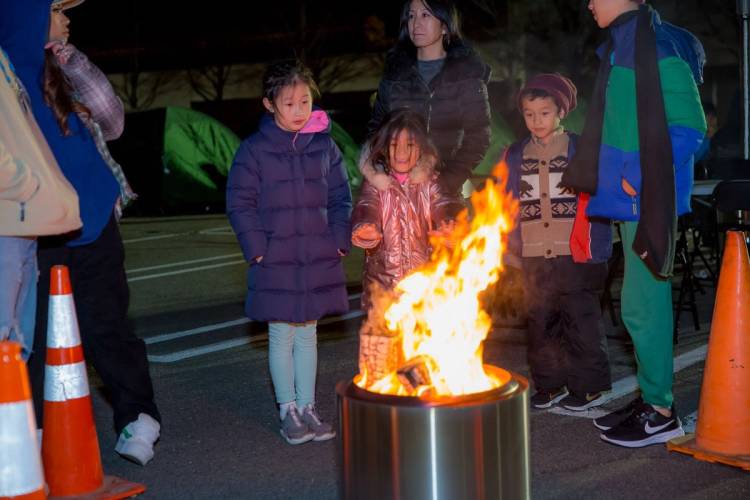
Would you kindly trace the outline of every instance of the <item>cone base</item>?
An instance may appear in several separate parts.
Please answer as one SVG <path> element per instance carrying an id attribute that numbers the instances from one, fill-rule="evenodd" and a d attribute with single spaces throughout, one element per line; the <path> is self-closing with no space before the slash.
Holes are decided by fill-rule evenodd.
<path id="1" fill-rule="evenodd" d="M 95 491 L 81 495 L 61 496 L 49 496 L 47 500 L 69 500 L 73 499 L 80 500 L 116 500 L 128 498 L 146 492 L 146 486 L 142 484 L 128 481 L 119 477 L 106 475 L 104 478 L 102 486 Z"/>
<path id="2" fill-rule="evenodd" d="M 719 463 L 740 468 L 750 472 L 750 455 L 726 455 L 719 453 L 702 449 L 697 446 L 695 438 L 695 434 L 686 434 L 685 436 L 673 439 L 667 443 L 667 450 L 691 455 L 698 460 L 714 463 Z"/>

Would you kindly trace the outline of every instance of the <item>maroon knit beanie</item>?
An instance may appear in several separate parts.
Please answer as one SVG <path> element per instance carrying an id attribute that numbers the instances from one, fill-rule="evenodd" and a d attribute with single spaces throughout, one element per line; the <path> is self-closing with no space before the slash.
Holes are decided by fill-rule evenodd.
<path id="1" fill-rule="evenodd" d="M 518 108 L 522 111 L 522 97 L 526 91 L 534 89 L 543 90 L 551 96 L 557 105 L 563 112 L 565 116 L 576 108 L 577 102 L 577 89 L 571 80 L 557 73 L 548 73 L 544 74 L 539 74 L 528 80 L 519 93 L 517 101 Z"/>

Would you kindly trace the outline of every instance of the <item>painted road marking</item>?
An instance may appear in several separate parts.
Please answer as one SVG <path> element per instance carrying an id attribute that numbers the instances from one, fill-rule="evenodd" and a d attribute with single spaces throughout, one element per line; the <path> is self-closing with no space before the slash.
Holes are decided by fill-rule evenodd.
<path id="1" fill-rule="evenodd" d="M 129 278 L 127 280 L 129 283 L 139 281 L 159 278 L 204 270 L 241 264 L 246 264 L 246 261 L 243 259 L 224 263 L 193 267 L 191 268 L 154 274 Z"/>
<path id="2" fill-rule="evenodd" d="M 200 334 L 221 329 L 242 325 L 251 322 L 247 317 L 238 319 L 191 329 L 187 330 L 164 334 L 148 337 L 143 339 L 147 345 L 165 342 L 181 338 Z"/>
<path id="3" fill-rule="evenodd" d="M 159 240 L 183 236 L 200 234 L 203 235 L 225 235 L 234 234 L 229 225 L 224 225 L 198 231 L 191 231 L 179 233 L 169 233 L 158 235 L 127 239 L 122 240 L 124 244 L 136 243 L 141 242 Z"/>
<path id="4" fill-rule="evenodd" d="M 182 350 L 163 355 L 148 355 L 148 361 L 158 363 L 172 363 L 210 353 L 217 352 L 263 341 L 268 339 L 268 332 L 263 334 L 232 339 L 227 340 L 199 347 Z M 209 326 L 172 334 L 165 334 L 158 340 L 149 342 L 150 339 L 144 339 L 147 344 L 162 342 L 189 335 L 193 335 L 214 329 L 218 325 L 211 325 Z M 360 310 L 355 310 L 339 316 L 324 319 L 318 322 L 318 326 L 349 320 L 363 316 L 364 312 Z M 239 325 L 250 321 L 244 318 L 242 319 L 224 323 L 225 325 L 232 326 Z M 151 337 L 154 339 L 158 337 Z"/>
<path id="5" fill-rule="evenodd" d="M 199 263 L 230 258 L 234 258 L 242 256 L 241 252 L 228 254 L 218 256 L 175 262 L 167 264 L 158 265 L 126 270 L 126 274 L 136 273 L 161 269 Z"/>
<path id="6" fill-rule="evenodd" d="M 250 321 L 247 317 L 237 319 L 203 326 L 191 329 L 175 332 L 157 335 L 144 338 L 144 341 L 147 345 L 160 343 L 213 331 L 249 323 Z M 363 315 L 362 310 L 355 310 L 342 315 L 324 319 L 318 322 L 318 325 L 323 325 L 355 318 Z M 349 301 L 361 297 L 361 293 L 356 293 L 348 296 Z"/>
<path id="7" fill-rule="evenodd" d="M 635 375 L 630 375 L 613 383 L 611 392 L 605 396 L 604 404 L 627 395 L 638 389 L 638 383 Z M 682 354 L 674 358 L 674 373 L 705 359 L 707 351 L 707 345 L 704 345 Z M 553 407 L 546 412 L 561 415 L 593 419 L 598 418 L 611 412 L 611 410 L 606 410 L 598 407 L 579 412 L 568 410 L 562 407 Z"/>
<path id="8" fill-rule="evenodd" d="M 171 238 L 187 234 L 190 233 L 171 233 L 167 234 L 145 237 L 122 240 L 124 244 L 135 243 L 139 242 L 157 240 Z"/>
<path id="9" fill-rule="evenodd" d="M 226 225 L 199 231 L 199 234 L 207 234 L 228 235 L 234 235 L 234 232 L 231 227 L 232 226 Z"/>

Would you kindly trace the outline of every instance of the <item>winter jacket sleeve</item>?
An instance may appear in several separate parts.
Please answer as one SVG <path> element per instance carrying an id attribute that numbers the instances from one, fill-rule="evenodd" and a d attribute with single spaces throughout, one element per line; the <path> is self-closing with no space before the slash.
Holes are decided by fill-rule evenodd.
<path id="1" fill-rule="evenodd" d="M 331 138 L 330 154 L 331 164 L 327 178 L 328 190 L 328 202 L 327 209 L 329 226 L 336 242 L 337 248 L 347 252 L 351 247 L 351 224 L 350 220 L 352 209 L 352 200 L 351 191 L 349 186 L 341 152 Z"/>
<path id="2" fill-rule="evenodd" d="M 38 188 L 39 184 L 39 180 L 24 163 L 12 157 L 5 147 L 1 140 L 0 142 L 0 199 L 20 202 L 24 202 L 31 198 Z"/>
<path id="3" fill-rule="evenodd" d="M 78 100 L 88 108 L 91 113 L 91 117 L 101 128 L 104 138 L 108 141 L 116 139 L 122 134 L 124 127 L 124 109 L 122 101 L 117 96 L 110 82 L 98 67 L 91 63 L 87 56 L 70 44 L 66 44 L 58 56 L 58 60 L 67 61 L 59 66 L 72 85 Z"/>
<path id="4" fill-rule="evenodd" d="M 352 223 L 354 231 L 360 226 L 367 224 L 373 224 L 382 234 L 382 223 L 381 218 L 382 212 L 381 199 L 378 189 L 372 184 L 366 180 L 362 185 L 359 199 L 354 209 L 352 216 Z"/>
<path id="5" fill-rule="evenodd" d="M 265 256 L 267 246 L 267 237 L 263 227 L 259 211 L 260 191 L 261 182 L 260 168 L 252 153 L 250 145 L 243 143 L 236 155 L 228 176 L 226 201 L 227 205 L 227 213 L 232 227 L 239 241 L 244 257 L 248 262 L 253 263 L 257 257 Z"/>
<path id="6" fill-rule="evenodd" d="M 381 80 L 377 92 L 376 97 L 371 116 L 367 126 L 367 131 L 366 138 L 371 138 L 380 126 L 385 116 L 388 112 L 390 107 L 390 99 L 389 86 L 386 80 Z"/>
<path id="7" fill-rule="evenodd" d="M 463 140 L 460 148 L 441 172 L 441 183 L 449 193 L 458 192 L 466 179 L 470 177 L 473 170 L 483 160 L 489 146 L 491 133 L 489 100 L 486 84 L 482 79 L 475 79 L 468 82 L 460 97 L 461 118 L 463 127 Z"/>
<path id="8" fill-rule="evenodd" d="M 519 187 L 520 185 L 520 159 L 519 152 L 520 146 L 516 144 L 508 147 L 501 154 L 502 171 L 507 177 L 506 191 L 512 195 L 514 199 L 520 199 Z M 520 221 L 520 211 L 516 216 L 513 229 L 508 236 L 508 243 L 506 255 L 504 255 L 504 262 L 509 265 L 519 268 L 521 267 L 520 259 L 522 255 L 522 239 Z M 502 179 L 496 179 L 498 183 Z"/>
<path id="9" fill-rule="evenodd" d="M 699 93 L 691 71 L 687 63 L 675 57 L 662 60 L 659 65 L 667 119 L 672 144 L 674 161 L 677 168 L 686 165 L 690 159 L 701 148 L 707 127 Z"/>

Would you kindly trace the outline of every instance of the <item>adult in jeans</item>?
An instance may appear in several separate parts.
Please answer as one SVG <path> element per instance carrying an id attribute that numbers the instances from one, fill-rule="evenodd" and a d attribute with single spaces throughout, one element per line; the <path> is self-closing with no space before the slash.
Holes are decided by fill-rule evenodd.
<path id="1" fill-rule="evenodd" d="M 0 47 L 0 119 L 0 340 L 13 340 L 22 344 L 22 357 L 27 360 L 31 352 L 34 333 L 37 275 L 37 236 L 70 232 L 81 227 L 77 196 L 73 188 L 64 177 L 32 115 L 24 88 L 14 73 L 12 63 Z"/>
<path id="2" fill-rule="evenodd" d="M 153 457 L 153 446 L 160 434 L 160 416 L 155 403 L 144 343 L 128 328 L 127 315 L 129 292 L 124 267 L 124 251 L 116 217 L 126 184 L 121 171 L 109 157 L 104 139 L 114 138 L 107 131 L 117 134 L 122 130 L 123 110 L 111 87 L 98 69 L 87 61 L 72 56 L 60 58 L 69 33 L 68 21 L 62 10 L 80 4 L 81 0 L 24 0 L 0 0 L 0 42 L 16 63 L 17 74 L 28 90 L 32 111 L 64 174 L 78 192 L 83 227 L 80 231 L 60 237 L 40 239 L 38 252 L 40 275 L 34 353 L 28 363 L 37 416 L 41 421 L 46 338 L 49 271 L 52 265 L 63 264 L 69 266 L 84 351 L 87 360 L 92 363 L 111 393 L 115 428 L 119 436 L 115 450 L 124 457 L 143 465 Z M 63 78 L 65 65 L 80 63 L 79 82 L 72 88 L 73 77 Z"/>

